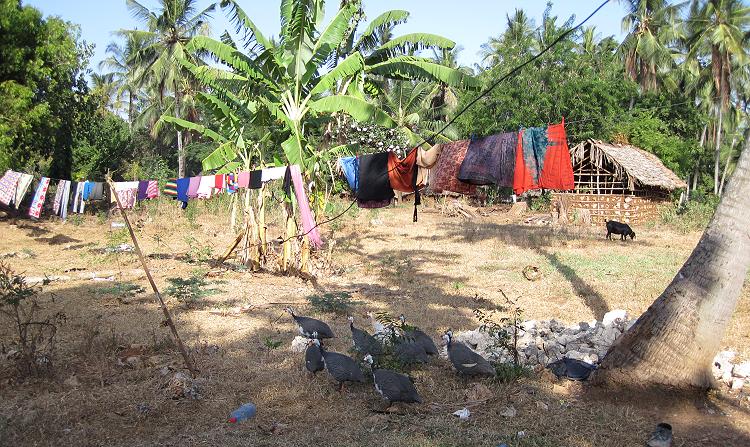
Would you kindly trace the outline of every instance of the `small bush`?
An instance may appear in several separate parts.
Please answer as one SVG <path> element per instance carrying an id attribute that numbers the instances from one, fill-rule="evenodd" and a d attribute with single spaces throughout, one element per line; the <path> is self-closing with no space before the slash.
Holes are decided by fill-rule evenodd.
<path id="1" fill-rule="evenodd" d="M 352 306 L 359 304 L 359 302 L 352 300 L 351 294 L 347 292 L 333 292 L 320 295 L 311 295 L 306 298 L 315 310 L 321 313 L 332 313 L 342 315 L 350 313 Z"/>
<path id="2" fill-rule="evenodd" d="M 712 218 L 720 199 L 716 196 L 698 197 L 681 207 L 671 205 L 663 207 L 660 214 L 661 222 L 672 227 L 679 232 L 686 233 L 693 231 L 701 231 L 706 228 Z"/>
<path id="3" fill-rule="evenodd" d="M 100 295 L 113 295 L 119 300 L 123 300 L 135 297 L 138 294 L 146 292 L 144 288 L 132 283 L 116 282 L 111 286 L 97 289 L 96 293 Z"/>
<path id="4" fill-rule="evenodd" d="M 518 351 L 518 343 L 519 333 L 522 329 L 521 325 L 523 321 L 523 309 L 517 304 L 517 300 L 510 300 L 501 289 L 502 294 L 506 304 L 490 311 L 477 308 L 473 312 L 481 324 L 479 330 L 490 335 L 495 342 L 494 348 L 498 350 L 504 350 L 513 357 L 513 365 L 519 366 Z"/>
<path id="5" fill-rule="evenodd" d="M 184 241 L 188 244 L 188 251 L 185 256 L 185 260 L 189 263 L 196 264 L 207 262 L 213 257 L 212 249 L 210 246 L 201 244 L 198 240 L 191 236 L 187 236 Z"/>
<path id="6" fill-rule="evenodd" d="M 165 291 L 166 294 L 176 299 L 181 303 L 190 307 L 195 306 L 201 302 L 203 298 L 220 292 L 218 289 L 212 289 L 208 288 L 211 284 L 204 279 L 203 272 L 193 272 L 189 279 L 177 278 L 166 278 L 170 285 Z"/>
<path id="7" fill-rule="evenodd" d="M 59 312 L 48 316 L 42 317 L 43 310 L 38 300 L 38 296 L 42 292 L 41 288 L 27 285 L 24 276 L 13 272 L 9 266 L 0 263 L 0 314 L 8 320 L 8 327 L 12 327 L 13 335 L 11 352 L 8 357 L 14 359 L 21 378 L 32 375 L 37 375 L 51 371 L 52 357 L 57 329 L 65 320 L 65 315 Z"/>
<path id="8" fill-rule="evenodd" d="M 533 197 L 529 205 L 529 210 L 536 212 L 545 212 L 549 210 L 551 205 L 551 193 L 548 191 L 546 191 L 537 197 Z"/>

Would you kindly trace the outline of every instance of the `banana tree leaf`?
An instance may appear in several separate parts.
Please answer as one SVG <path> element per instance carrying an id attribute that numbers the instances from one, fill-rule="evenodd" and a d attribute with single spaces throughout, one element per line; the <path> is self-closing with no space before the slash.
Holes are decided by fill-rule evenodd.
<path id="1" fill-rule="evenodd" d="M 303 83 L 307 83 L 315 74 L 318 70 L 328 59 L 331 55 L 341 44 L 349 28 L 350 21 L 356 9 L 353 3 L 346 5 L 340 9 L 322 33 L 317 37 L 313 51 L 313 55 L 307 66 L 306 72 L 302 80 Z"/>
<path id="2" fill-rule="evenodd" d="M 216 60 L 233 68 L 246 77 L 255 81 L 263 84 L 270 88 L 279 90 L 273 79 L 269 77 L 257 66 L 255 61 L 240 51 L 232 47 L 214 39 L 204 36 L 195 36 L 190 41 L 186 49 L 191 52 L 206 51 Z"/>
<path id="3" fill-rule="evenodd" d="M 159 120 L 170 123 L 187 130 L 194 131 L 215 141 L 221 143 L 226 142 L 226 138 L 214 131 L 202 125 L 198 124 L 182 119 L 166 115 L 162 115 Z"/>
<path id="4" fill-rule="evenodd" d="M 236 172 L 242 168 L 242 163 L 240 162 L 230 162 L 220 169 L 215 172 L 218 174 L 223 174 Z"/>
<path id="5" fill-rule="evenodd" d="M 459 87 L 475 89 L 480 87 L 479 80 L 458 70 L 447 67 L 419 58 L 407 56 L 403 56 L 393 58 L 381 63 L 366 67 L 367 72 L 383 76 L 387 78 L 406 80 L 420 80 L 441 82 L 453 87 Z"/>
<path id="6" fill-rule="evenodd" d="M 364 60 L 359 52 L 356 52 L 349 56 L 340 63 L 332 70 L 320 78 L 314 88 L 310 91 L 309 95 L 312 97 L 321 94 L 334 88 L 339 81 L 346 78 L 351 77 L 362 71 L 364 68 Z"/>
<path id="7" fill-rule="evenodd" d="M 235 161 L 238 155 L 233 143 L 231 142 L 226 142 L 222 144 L 202 160 L 202 165 L 203 171 L 207 171 L 219 169 L 225 167 L 227 164 Z"/>
<path id="8" fill-rule="evenodd" d="M 326 113 L 345 112 L 351 116 L 356 120 L 362 122 L 373 122 L 388 128 L 394 128 L 399 125 L 386 113 L 381 109 L 374 105 L 362 99 L 346 95 L 335 95 L 318 99 L 310 103 L 310 108 L 320 113 Z"/>
<path id="9" fill-rule="evenodd" d="M 406 22 L 410 12 L 403 10 L 390 10 L 383 13 L 370 22 L 368 26 L 364 31 L 352 48 L 360 51 L 373 49 L 377 46 L 379 38 L 385 31 L 389 30 L 399 24 Z"/>
<path id="10" fill-rule="evenodd" d="M 412 33 L 391 39 L 371 53 L 367 60 L 369 64 L 383 61 L 389 57 L 395 57 L 403 55 L 412 54 L 418 51 L 426 49 L 452 49 L 456 45 L 454 41 L 438 35 L 427 33 Z"/>
<path id="11" fill-rule="evenodd" d="M 264 36 L 260 30 L 239 5 L 233 0 L 221 0 L 220 5 L 222 9 L 229 9 L 230 13 L 230 21 L 235 27 L 237 33 L 242 35 L 243 40 L 249 40 L 257 42 L 263 49 L 271 49 L 274 47 L 273 43 Z"/>
<path id="12" fill-rule="evenodd" d="M 291 165 L 298 164 L 301 166 L 304 166 L 304 157 L 303 148 L 300 144 L 300 140 L 299 142 L 293 133 L 288 139 L 281 143 L 282 148 L 288 163 Z"/>

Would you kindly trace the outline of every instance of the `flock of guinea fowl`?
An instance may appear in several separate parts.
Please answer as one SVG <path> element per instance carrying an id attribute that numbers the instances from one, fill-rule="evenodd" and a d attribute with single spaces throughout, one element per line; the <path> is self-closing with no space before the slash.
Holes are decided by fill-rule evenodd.
<path id="1" fill-rule="evenodd" d="M 353 348 L 370 366 L 376 391 L 390 404 L 397 402 L 409 403 L 422 402 L 411 377 L 389 369 L 379 368 L 378 361 L 384 353 L 385 343 L 391 343 L 393 355 L 402 364 L 426 363 L 430 356 L 436 356 L 439 352 L 433 340 L 426 334 L 417 328 L 406 325 L 405 317 L 401 314 L 399 327 L 394 324 L 386 326 L 373 320 L 376 331 L 375 337 L 362 329 L 355 327 L 353 317 L 349 317 Z M 305 352 L 305 368 L 313 374 L 325 369 L 339 384 L 341 390 L 347 382 L 365 382 L 365 377 L 357 362 L 351 356 L 326 350 L 320 340 L 334 337 L 332 330 L 326 323 L 314 318 L 296 315 L 290 307 L 285 309 L 293 318 L 301 335 L 310 339 Z M 448 330 L 442 335 L 447 347 L 448 358 L 458 373 L 467 376 L 495 377 L 496 373 L 495 369 L 488 361 L 465 345 L 452 339 L 452 331 Z"/>

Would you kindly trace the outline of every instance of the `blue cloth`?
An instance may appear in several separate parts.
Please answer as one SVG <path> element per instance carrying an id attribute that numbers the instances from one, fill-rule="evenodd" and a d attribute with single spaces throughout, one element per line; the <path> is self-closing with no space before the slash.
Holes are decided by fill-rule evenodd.
<path id="1" fill-rule="evenodd" d="M 355 192 L 357 192 L 359 185 L 359 161 L 358 157 L 351 156 L 349 157 L 344 157 L 339 159 L 342 169 L 349 185 L 351 189 Z"/>
<path id="2" fill-rule="evenodd" d="M 86 181 L 84 185 L 83 193 L 82 198 L 84 201 L 88 201 L 91 194 L 95 185 L 95 182 L 87 181 Z"/>
<path id="3" fill-rule="evenodd" d="M 190 182 L 190 178 L 178 178 L 176 182 L 177 184 L 177 195 L 176 197 L 178 201 L 181 201 L 186 204 L 188 201 L 188 190 Z"/>

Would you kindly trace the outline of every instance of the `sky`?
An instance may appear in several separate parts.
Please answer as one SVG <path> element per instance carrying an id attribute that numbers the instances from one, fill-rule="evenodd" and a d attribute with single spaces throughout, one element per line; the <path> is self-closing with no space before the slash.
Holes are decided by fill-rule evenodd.
<path id="1" fill-rule="evenodd" d="M 408 22 L 398 26 L 394 32 L 395 36 L 415 32 L 423 32 L 436 34 L 449 38 L 464 48 L 459 58 L 460 64 L 472 66 L 480 61 L 479 53 L 481 45 L 491 37 L 499 35 L 505 28 L 505 16 L 518 8 L 524 9 L 539 25 L 548 0 L 364 0 L 364 10 L 370 20 L 386 10 L 401 9 L 411 12 Z M 23 0 L 24 4 L 33 6 L 41 10 L 45 16 L 54 15 L 80 25 L 83 40 L 95 44 L 95 52 L 90 65 L 96 70 L 97 63 L 106 57 L 105 48 L 114 38 L 112 31 L 120 29 L 132 29 L 140 26 L 127 10 L 125 0 Z M 267 37 L 279 34 L 279 0 L 239 0 L 240 5 Z M 622 39 L 621 20 L 625 13 L 624 5 L 616 0 L 611 0 L 588 24 L 595 25 L 602 38 L 612 35 Z M 576 15 L 576 22 L 582 20 L 601 4 L 602 0 L 559 0 L 553 4 L 552 13 L 562 23 L 572 15 Z M 213 35 L 218 36 L 226 29 L 232 29 L 222 11 L 216 10 L 211 23 Z M 332 17 L 339 0 L 328 0 L 327 5 L 328 17 Z M 157 0 L 140 0 L 143 5 L 153 10 L 157 4 Z M 198 0 L 202 9 L 211 4 L 211 0 Z"/>

